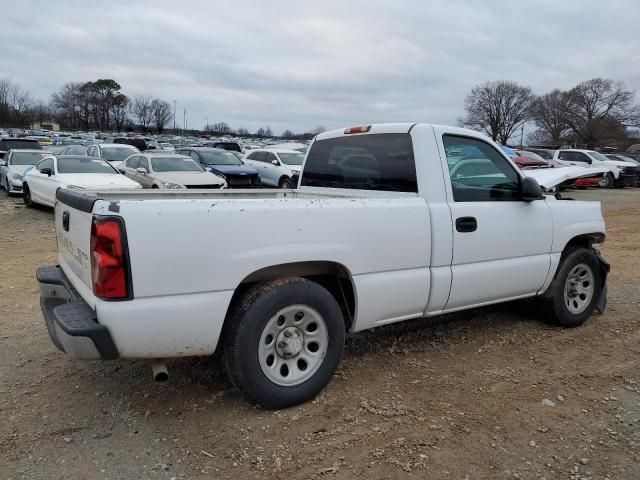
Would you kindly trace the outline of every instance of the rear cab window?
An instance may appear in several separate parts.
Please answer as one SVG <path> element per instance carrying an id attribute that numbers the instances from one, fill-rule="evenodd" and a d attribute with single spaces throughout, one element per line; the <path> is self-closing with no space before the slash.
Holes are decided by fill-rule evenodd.
<path id="1" fill-rule="evenodd" d="M 409 133 L 387 133 L 381 134 L 343 136 L 315 141 L 308 153 L 303 172 L 301 186 L 389 191 L 418 193 L 416 170 L 411 137 Z"/>

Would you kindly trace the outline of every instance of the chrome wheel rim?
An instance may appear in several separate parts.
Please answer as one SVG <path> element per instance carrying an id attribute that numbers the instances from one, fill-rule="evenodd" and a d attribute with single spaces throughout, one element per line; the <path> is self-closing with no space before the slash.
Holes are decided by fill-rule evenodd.
<path id="1" fill-rule="evenodd" d="M 566 308 L 573 314 L 579 314 L 584 312 L 591 302 L 595 291 L 595 281 L 592 269 L 587 265 L 582 263 L 573 267 L 569 273 L 565 284 L 564 295 L 564 300 Z"/>
<path id="2" fill-rule="evenodd" d="M 306 381 L 313 376 L 323 363 L 328 347 L 328 332 L 326 323 L 320 313 L 307 305 L 293 305 L 282 309 L 269 320 L 263 330 L 258 349 L 259 362 L 263 373 L 272 382 L 281 386 L 296 386 Z"/>

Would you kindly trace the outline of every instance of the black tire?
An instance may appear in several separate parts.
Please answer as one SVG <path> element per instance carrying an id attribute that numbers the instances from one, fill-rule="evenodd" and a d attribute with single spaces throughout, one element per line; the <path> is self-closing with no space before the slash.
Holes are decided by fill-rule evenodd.
<path id="1" fill-rule="evenodd" d="M 595 253 L 592 249 L 584 248 L 575 248 L 564 255 L 560 265 L 552 282 L 542 298 L 543 308 L 547 318 L 557 324 L 564 327 L 576 327 L 582 325 L 592 314 L 604 287 L 599 262 Z M 593 294 L 585 309 L 579 313 L 573 313 L 566 304 L 565 291 L 571 271 L 581 265 L 585 265 L 591 272 L 593 277 Z"/>
<path id="2" fill-rule="evenodd" d="M 158 185 L 155 184 L 150 188 L 155 189 L 159 189 Z"/>
<path id="3" fill-rule="evenodd" d="M 236 303 L 227 316 L 224 335 L 224 360 L 226 369 L 233 384 L 251 401 L 265 408 L 278 409 L 300 404 L 313 398 L 328 384 L 341 360 L 344 344 L 345 328 L 344 317 L 338 304 L 332 295 L 323 287 L 317 283 L 300 277 L 291 277 L 271 280 L 252 286 Z M 319 313 L 324 321 L 328 335 L 327 351 L 314 374 L 304 382 L 293 386 L 281 386 L 269 379 L 262 370 L 258 354 L 261 336 L 270 319 L 283 309 L 292 305 L 302 305 L 310 307 Z"/>
<path id="4" fill-rule="evenodd" d="M 290 189 L 292 188 L 292 184 L 291 179 L 290 179 L 287 177 L 283 177 L 279 182 L 279 188 L 284 189 Z"/>
<path id="5" fill-rule="evenodd" d="M 31 195 L 30 190 L 26 182 L 23 186 L 23 200 L 26 207 L 33 208 L 34 204 L 31 198 Z"/>
<path id="6" fill-rule="evenodd" d="M 615 180 L 612 173 L 607 173 L 605 176 L 601 177 L 598 183 L 598 185 L 602 188 L 611 188 L 614 186 Z"/>
<path id="7" fill-rule="evenodd" d="M 10 188 L 8 180 L 8 176 L 5 176 L 5 182 L 3 186 L 4 190 L 5 189 L 7 196 L 10 196 Z"/>

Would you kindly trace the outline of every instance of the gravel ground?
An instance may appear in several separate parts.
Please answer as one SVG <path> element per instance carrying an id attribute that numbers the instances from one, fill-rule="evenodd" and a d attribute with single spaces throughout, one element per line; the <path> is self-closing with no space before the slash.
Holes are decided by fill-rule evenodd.
<path id="1" fill-rule="evenodd" d="M 341 369 L 329 387 L 313 402 L 283 411 L 263 411 L 248 404 L 230 387 L 216 359 L 186 359 L 170 363 L 170 384 L 159 387 L 153 383 L 147 361 L 80 362 L 69 359 L 50 343 L 40 312 L 34 267 L 55 262 L 55 240 L 50 210 L 25 210 L 20 199 L 0 198 L 0 257 L 2 264 L 0 311 L 0 479 L 148 479 L 251 478 L 299 479 L 407 478 L 450 479 L 640 479 L 640 339 L 639 296 L 640 190 L 624 190 L 569 192 L 574 198 L 602 200 L 609 234 L 602 253 L 611 263 L 609 310 L 576 329 L 561 330 L 541 321 L 528 303 L 509 304 L 447 316 L 439 319 L 405 322 L 349 337 Z"/>

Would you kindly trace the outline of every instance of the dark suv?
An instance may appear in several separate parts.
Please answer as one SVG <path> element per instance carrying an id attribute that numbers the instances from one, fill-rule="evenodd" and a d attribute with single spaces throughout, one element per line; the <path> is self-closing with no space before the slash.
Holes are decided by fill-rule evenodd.
<path id="1" fill-rule="evenodd" d="M 34 139 L 20 138 L 2 138 L 0 141 L 0 159 L 4 157 L 7 151 L 14 149 L 33 149 L 42 150 L 42 147 L 38 141 Z"/>

